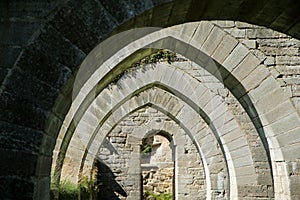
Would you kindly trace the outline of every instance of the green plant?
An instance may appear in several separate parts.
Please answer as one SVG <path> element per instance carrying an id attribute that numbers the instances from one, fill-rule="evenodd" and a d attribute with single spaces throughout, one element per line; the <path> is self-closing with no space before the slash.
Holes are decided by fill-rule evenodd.
<path id="1" fill-rule="evenodd" d="M 99 187 L 96 183 L 96 182 L 92 180 L 88 180 L 88 178 L 87 177 L 83 177 L 80 181 L 78 185 L 71 182 L 67 180 L 64 180 L 60 182 L 59 186 L 57 186 L 53 183 L 51 183 L 50 191 L 51 193 L 51 199 L 68 200 L 78 199 L 83 200 L 89 200 L 91 196 L 93 197 L 97 195 L 97 192 L 99 192 Z"/>
<path id="2" fill-rule="evenodd" d="M 136 69 L 141 68 L 147 64 L 163 62 L 168 62 L 169 64 L 176 61 L 186 61 L 186 59 L 177 57 L 176 53 L 173 52 L 167 49 L 158 49 L 156 52 L 148 56 L 147 56 L 132 64 L 121 73 L 114 77 L 114 78 L 111 82 L 113 85 L 117 83 L 120 79 L 126 75 L 131 73 Z"/>
<path id="3" fill-rule="evenodd" d="M 96 196 L 97 192 L 99 192 L 99 185 L 96 184 L 96 181 L 92 180 L 90 180 L 86 177 L 83 177 L 78 185 L 78 186 L 80 192 L 80 196 L 82 200 L 89 199 L 90 196 Z"/>
<path id="4" fill-rule="evenodd" d="M 142 152 L 144 154 L 151 153 L 152 151 L 152 146 L 149 144 L 146 144 L 142 145 L 141 153 Z"/>
<path id="5" fill-rule="evenodd" d="M 157 194 L 156 199 L 159 200 L 172 200 L 172 194 L 167 194 L 163 193 L 158 195 Z"/>
<path id="6" fill-rule="evenodd" d="M 144 65 L 145 64 L 155 63 L 162 62 L 166 62 L 171 63 L 180 60 L 175 53 L 169 50 L 165 49 L 159 49 L 157 52 L 145 57 L 141 59 L 137 62 L 131 65 L 131 67 L 135 67 Z"/>
<path id="7" fill-rule="evenodd" d="M 146 200 L 155 198 L 153 199 L 158 200 L 172 200 L 172 194 L 165 193 L 157 194 L 152 193 L 154 192 L 149 191 L 145 191 L 143 195 L 143 199 Z"/>
<path id="8" fill-rule="evenodd" d="M 78 195 L 79 191 L 77 185 L 69 181 L 63 181 L 60 183 L 59 190 L 59 199 L 62 200 L 78 199 Z"/>

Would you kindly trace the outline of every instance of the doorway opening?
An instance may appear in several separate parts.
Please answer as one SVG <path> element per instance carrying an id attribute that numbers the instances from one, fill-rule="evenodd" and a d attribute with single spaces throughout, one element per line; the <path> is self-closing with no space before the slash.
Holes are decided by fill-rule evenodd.
<path id="1" fill-rule="evenodd" d="M 174 147 L 171 141 L 164 136 L 160 134 L 156 134 L 156 135 L 143 139 L 141 149 L 141 161 L 142 183 L 142 192 L 144 200 L 159 199 L 172 200 L 174 197 L 174 177 L 175 173 L 174 166 Z"/>

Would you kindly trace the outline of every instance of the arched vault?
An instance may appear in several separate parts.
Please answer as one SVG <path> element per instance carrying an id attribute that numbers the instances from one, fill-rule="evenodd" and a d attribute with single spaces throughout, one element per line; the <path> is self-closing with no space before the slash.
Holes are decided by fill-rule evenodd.
<path id="1" fill-rule="evenodd" d="M 71 107 L 70 117 L 67 117 L 66 126 L 71 122 L 71 127 L 80 120 L 82 116 L 81 112 L 88 107 L 80 107 L 80 112 L 74 113 L 82 102 L 91 102 L 105 86 L 105 82 L 109 83 L 114 74 L 119 74 L 128 62 L 125 58 L 138 52 L 139 49 L 147 47 L 155 48 L 168 48 L 178 52 L 197 63 L 213 75 L 226 86 L 242 105 L 250 117 L 264 144 L 270 159 L 272 166 L 275 182 L 282 182 L 283 177 L 288 177 L 288 175 L 278 174 L 277 165 L 282 165 L 282 160 L 284 160 L 285 154 L 281 149 L 281 145 L 285 146 L 287 144 L 279 143 L 275 134 L 272 130 L 273 127 L 290 119 L 295 121 L 299 120 L 299 116 L 282 89 L 278 85 L 274 79 L 267 71 L 263 70 L 264 66 L 260 64 L 260 62 L 248 49 L 218 27 L 209 22 L 202 22 L 198 23 L 194 23 L 163 30 L 153 32 L 129 44 L 108 59 L 91 65 L 98 52 L 100 53 L 98 57 L 103 54 L 101 45 L 93 50 L 81 66 L 88 66 L 80 69 L 90 68 L 91 78 L 83 81 L 79 78 L 78 85 L 86 82 L 79 93 L 75 93 L 76 97 Z M 268 108 L 278 106 L 281 102 L 286 102 L 287 108 L 291 113 L 288 118 L 282 118 L 274 119 L 274 116 L 269 114 Z M 167 76 L 158 77 L 158 80 L 170 79 L 169 75 L 174 78 L 172 85 L 177 85 L 182 82 L 175 82 L 176 78 L 183 77 L 178 71 L 170 73 L 162 70 L 153 76 L 156 77 L 165 74 Z M 138 89 L 140 84 L 147 79 L 132 84 L 128 87 L 124 86 L 127 90 Z M 177 87 L 187 86 L 186 90 L 191 92 L 196 85 L 189 84 L 185 85 L 181 84 Z M 275 183 L 275 192 L 288 187 L 287 185 L 277 189 Z M 205 106 L 196 100 L 192 100 L 200 107 Z M 266 99 L 272 98 L 274 101 L 266 103 Z M 286 126 L 287 132 L 292 127 Z M 71 121 L 73 114 L 75 121 Z M 72 129 L 68 129 L 67 133 Z M 99 82 L 98 86 L 94 87 Z"/>
<path id="2" fill-rule="evenodd" d="M 300 38 L 299 10 L 300 6 L 299 2 L 282 0 L 277 1 L 221 0 L 204 1 L 190 0 L 182 2 L 181 0 L 147 0 L 127 1 L 105 0 L 97 1 L 93 0 L 81 1 L 69 1 L 1 2 L 1 48 L 0 76 L 1 86 L 0 90 L 1 120 L 1 160 L 2 184 L 0 192 L 2 198 L 15 198 L 15 190 L 27 188 L 18 198 L 49 199 L 50 167 L 54 148 L 60 152 L 55 152 L 54 158 L 62 162 L 77 124 L 94 98 L 118 75 L 125 70 L 129 63 L 151 54 L 152 50 L 142 50 L 146 47 L 168 48 L 186 57 L 203 67 L 223 83 L 243 107 L 252 121 L 260 137 L 272 168 L 275 198 L 280 199 L 288 199 L 299 198 L 299 154 L 300 150 L 299 139 L 299 111 L 295 108 L 287 94 L 263 64 L 239 41 L 211 22 L 197 22 L 203 20 L 236 20 L 264 26 L 281 32 L 296 38 Z M 167 29 L 150 29 L 134 36 L 124 37 L 111 46 L 101 47 L 109 37 L 136 27 L 162 27 Z M 254 30 L 248 30 L 257 36 L 272 34 L 268 32 Z M 74 76 L 82 71 L 86 73 L 78 79 Z M 182 25 L 168 29 L 167 27 L 178 24 Z M 76 98 L 72 101 L 72 89 Z M 187 22 L 196 22 L 191 24 L 182 24 Z M 105 49 L 109 54 L 102 53 Z M 296 60 L 299 56 L 290 58 Z"/>

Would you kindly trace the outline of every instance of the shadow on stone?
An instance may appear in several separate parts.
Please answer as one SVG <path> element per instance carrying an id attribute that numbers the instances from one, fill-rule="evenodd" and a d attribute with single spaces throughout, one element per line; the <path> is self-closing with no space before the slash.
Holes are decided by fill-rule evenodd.
<path id="1" fill-rule="evenodd" d="M 127 197 L 127 195 L 123 188 L 121 187 L 115 179 L 116 177 L 111 170 L 107 165 L 100 161 L 97 161 L 96 165 L 98 169 L 97 179 L 97 183 L 100 187 L 100 189 L 97 195 L 97 199 L 100 200 L 120 200 L 119 195 L 124 196 L 122 197 Z"/>

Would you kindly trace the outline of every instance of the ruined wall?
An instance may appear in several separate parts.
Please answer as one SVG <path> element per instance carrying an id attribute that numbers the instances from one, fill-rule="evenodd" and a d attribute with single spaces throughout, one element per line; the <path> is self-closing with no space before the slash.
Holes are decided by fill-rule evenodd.
<path id="1" fill-rule="evenodd" d="M 172 194 L 173 189 L 174 169 L 173 154 L 175 157 L 175 149 L 168 139 L 163 136 L 159 135 L 155 135 L 143 141 L 144 151 L 142 147 L 141 159 L 141 163 L 143 184 L 143 192 L 150 191 L 156 194 L 165 193 Z"/>
<path id="2" fill-rule="evenodd" d="M 129 175 L 130 159 L 132 152 L 132 148 L 127 142 L 128 135 L 132 134 L 133 129 L 147 123 L 152 120 L 161 122 L 170 121 L 170 119 L 149 106 L 148 108 L 142 109 L 132 114 L 127 118 L 118 124 L 108 136 L 102 147 L 100 149 L 98 155 L 98 159 L 105 167 L 106 171 L 102 172 L 98 168 L 98 173 L 102 174 L 101 177 L 102 187 L 106 192 L 102 195 L 112 198 L 114 197 L 109 195 L 117 194 L 118 198 L 123 199 L 130 199 L 136 189 Z M 172 186 L 173 171 L 173 167 L 169 165 L 170 158 L 162 160 L 151 163 L 156 166 L 151 171 L 151 167 L 149 168 L 142 164 L 142 170 L 146 168 L 150 170 L 149 177 L 147 180 L 148 184 L 145 184 L 145 190 L 149 190 L 157 194 L 160 193 L 172 193 L 172 188 L 169 186 L 176 187 L 179 193 L 177 198 L 182 199 L 205 199 L 206 193 L 205 178 L 203 169 L 199 154 L 189 138 L 186 137 L 185 153 L 184 156 L 190 160 L 183 165 L 175 164 L 178 168 L 174 178 L 177 179 L 179 186 Z M 184 134 L 178 127 L 178 133 L 169 133 L 172 134 Z M 182 161 L 182 157 L 177 157 L 177 160 Z M 145 170 L 144 175 L 148 174 Z M 144 164 L 148 161 L 144 160 Z M 154 161 L 153 156 L 151 161 Z M 181 154 L 178 151 L 177 154 Z"/>

